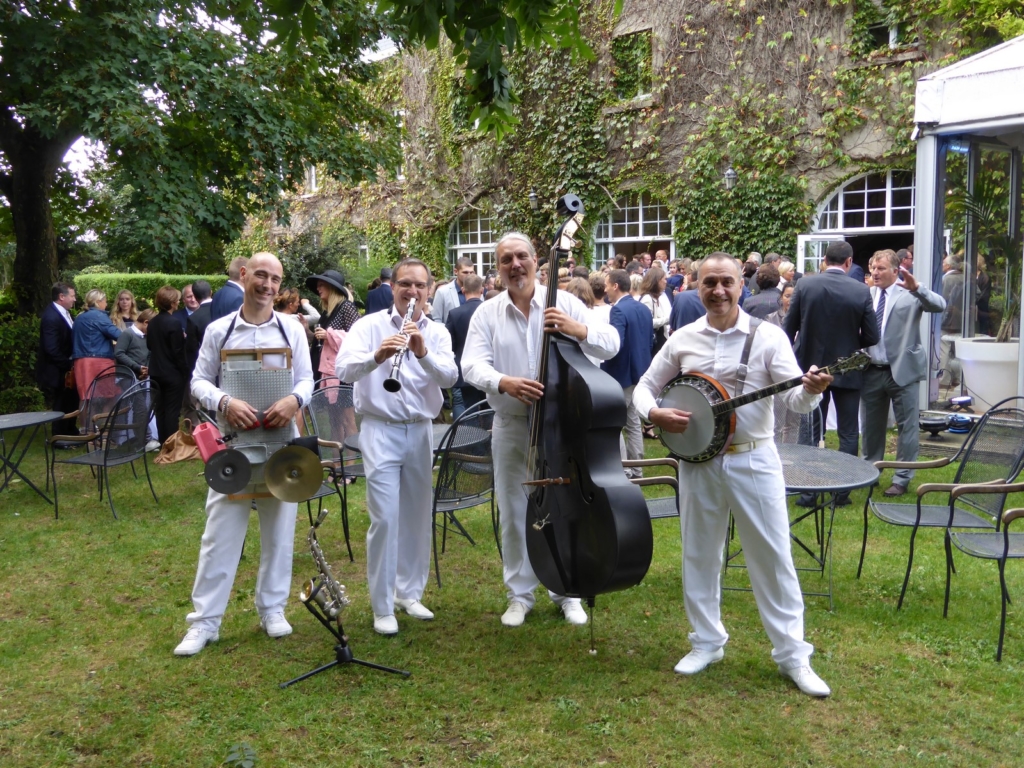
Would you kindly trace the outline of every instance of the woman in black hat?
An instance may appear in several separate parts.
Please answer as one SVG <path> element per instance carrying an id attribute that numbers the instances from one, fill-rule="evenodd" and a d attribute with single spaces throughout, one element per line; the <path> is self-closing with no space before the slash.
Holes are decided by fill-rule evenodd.
<path id="1" fill-rule="evenodd" d="M 349 299 L 344 277 L 341 273 L 335 270 L 326 270 L 323 274 L 307 277 L 306 282 L 308 289 L 318 292 L 323 310 L 319 324 L 314 331 L 317 343 L 313 351 L 313 361 L 314 371 L 320 373 L 321 386 L 335 385 L 339 383 L 334 374 L 334 364 L 340 344 L 339 336 L 342 338 L 359 318 L 358 310 Z M 340 332 L 332 339 L 328 333 L 328 329 Z"/>

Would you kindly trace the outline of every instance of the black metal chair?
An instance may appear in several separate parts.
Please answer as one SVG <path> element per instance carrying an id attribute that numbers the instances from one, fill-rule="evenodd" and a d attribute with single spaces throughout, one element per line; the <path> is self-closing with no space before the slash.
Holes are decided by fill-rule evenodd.
<path id="1" fill-rule="evenodd" d="M 112 364 L 95 378 L 90 386 L 85 399 L 81 401 L 76 411 L 66 414 L 66 418 L 77 418 L 80 435 L 58 435 L 47 439 L 48 457 L 50 461 L 46 479 L 48 491 L 53 462 L 56 458 L 56 451 L 87 447 L 94 449 L 101 448 L 104 435 L 102 431 L 108 416 L 118 398 L 137 383 L 135 373 L 125 366 Z"/>
<path id="2" fill-rule="evenodd" d="M 346 545 L 351 562 L 354 558 L 350 542 L 347 493 L 348 485 L 365 476 L 360 453 L 344 447 L 345 438 L 358 432 L 355 417 L 352 385 L 339 385 L 316 389 L 306 406 L 304 420 L 307 433 L 317 435 L 319 445 L 334 452 L 329 459 L 330 465 L 327 469 L 327 480 L 331 485 L 325 484 L 313 499 L 320 501 L 331 493 L 337 492 L 341 502 L 341 516 Z"/>
<path id="3" fill-rule="evenodd" d="M 651 520 L 679 517 L 680 511 L 679 480 L 679 463 L 677 459 L 669 457 L 638 460 L 626 460 L 622 462 L 624 468 L 662 466 L 667 467 L 672 470 L 672 475 L 662 475 L 650 477 L 631 478 L 632 483 L 642 487 L 663 485 L 672 489 L 672 495 L 645 498 Z"/>
<path id="4" fill-rule="evenodd" d="M 1005 577 L 1005 566 L 1008 559 L 1024 559 L 1024 533 L 1011 533 L 1009 529 L 1010 523 L 1024 516 L 1024 508 L 1015 508 L 1004 511 L 999 522 L 1001 530 L 994 532 L 981 532 L 955 531 L 951 533 L 952 543 L 965 554 L 982 559 L 994 560 L 998 563 L 1001 597 L 1001 615 L 996 660 L 1001 662 L 1005 631 L 1007 609 L 1010 599 Z M 1024 482 L 986 487 L 985 492 L 1004 494 L 1024 491 Z M 953 494 L 958 494 L 961 489 L 957 489 Z"/>
<path id="5" fill-rule="evenodd" d="M 490 502 L 492 527 L 500 553 L 499 523 L 494 495 L 494 481 L 491 445 L 491 430 L 494 412 L 478 405 L 460 415 L 447 430 L 438 448 L 437 475 L 435 483 L 432 512 L 433 518 L 433 547 L 436 580 L 440 589 L 439 552 L 445 552 L 449 524 L 473 546 L 474 541 L 454 513 Z M 437 534 L 439 514 L 441 518 L 442 539 L 438 550 Z"/>
<path id="6" fill-rule="evenodd" d="M 55 519 L 59 517 L 59 503 L 55 467 L 56 463 L 87 466 L 98 473 L 99 496 L 102 500 L 104 485 L 113 516 L 118 519 L 111 495 L 109 468 L 130 463 L 134 474 L 134 460 L 143 459 L 147 481 L 154 499 L 158 502 L 151 480 L 146 455 L 147 429 L 154 410 L 154 399 L 156 387 L 145 381 L 136 384 L 121 395 L 113 404 L 99 432 L 103 437 L 102 446 L 83 455 L 54 461 L 51 465 L 51 475 L 54 485 Z"/>
<path id="7" fill-rule="evenodd" d="M 897 609 L 902 607 L 911 574 L 916 536 L 920 528 L 940 528 L 944 530 L 947 574 L 943 616 L 948 614 L 951 575 L 955 573 L 951 539 L 951 529 L 998 530 L 1006 492 L 980 492 L 976 486 L 1002 484 L 1013 480 L 1019 471 L 1024 454 L 1024 398 L 1012 397 L 997 403 L 983 416 L 959 451 L 952 457 L 916 462 L 880 461 L 874 463 L 879 470 L 904 468 L 921 469 L 938 468 L 958 464 L 953 483 L 923 483 L 917 489 L 917 499 L 915 504 L 878 502 L 872 499 L 876 486 L 871 487 L 864 509 L 864 528 L 861 554 L 857 577 L 861 574 L 866 549 L 869 509 L 881 522 L 911 528 L 908 561 Z M 946 494 L 942 504 L 924 504 L 924 496 L 936 493 Z"/>

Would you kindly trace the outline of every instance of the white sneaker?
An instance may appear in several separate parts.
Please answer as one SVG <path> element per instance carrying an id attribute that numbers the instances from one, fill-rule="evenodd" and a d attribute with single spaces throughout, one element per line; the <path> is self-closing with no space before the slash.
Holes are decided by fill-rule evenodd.
<path id="1" fill-rule="evenodd" d="M 198 654 L 209 643 L 215 642 L 219 640 L 219 634 L 217 630 L 210 630 L 196 626 L 192 626 L 188 631 L 183 639 L 174 650 L 174 655 L 183 656 L 190 656 Z"/>
<path id="2" fill-rule="evenodd" d="M 511 627 L 516 627 L 520 626 L 524 623 L 526 615 L 530 612 L 530 608 L 520 601 L 514 600 L 509 603 L 508 608 L 502 616 L 501 621 L 504 626 Z"/>
<path id="3" fill-rule="evenodd" d="M 828 697 L 831 691 L 827 684 L 807 664 L 787 669 L 780 667 L 779 671 L 781 675 L 793 681 L 801 692 L 814 697 Z"/>
<path id="4" fill-rule="evenodd" d="M 160 450 L 162 444 L 157 440 L 149 440 L 145 447 L 146 452 L 151 452 Z"/>
<path id="5" fill-rule="evenodd" d="M 291 634 L 293 630 L 291 626 L 285 618 L 283 613 L 278 612 L 263 616 L 261 619 L 261 625 L 270 638 L 280 638 Z"/>
<path id="6" fill-rule="evenodd" d="M 404 599 L 394 598 L 394 605 L 404 611 L 412 618 L 423 620 L 432 620 L 435 615 L 418 600 L 414 599 Z"/>
<path id="7" fill-rule="evenodd" d="M 720 648 L 716 650 L 711 651 L 696 649 L 692 650 L 678 662 L 674 669 L 677 674 L 688 675 L 696 674 L 702 671 L 712 664 L 721 661 L 724 657 L 724 649 Z"/>
<path id="8" fill-rule="evenodd" d="M 382 616 L 374 615 L 373 629 L 377 633 L 386 636 L 392 636 L 397 634 L 399 630 L 398 622 L 393 614 Z"/>
<path id="9" fill-rule="evenodd" d="M 567 622 L 573 625 L 586 625 L 588 621 L 588 617 L 580 602 L 576 600 L 568 600 L 562 604 L 561 608 Z"/>

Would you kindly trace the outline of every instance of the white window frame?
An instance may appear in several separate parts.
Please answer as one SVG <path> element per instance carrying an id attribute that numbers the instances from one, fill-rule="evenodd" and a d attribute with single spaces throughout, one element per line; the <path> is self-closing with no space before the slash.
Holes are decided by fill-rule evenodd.
<path id="1" fill-rule="evenodd" d="M 830 232 L 852 234 L 877 232 L 883 230 L 912 232 L 914 228 L 916 195 L 916 180 L 912 171 L 895 171 L 899 173 L 911 173 L 911 183 L 909 187 L 893 186 L 893 170 L 885 171 L 886 180 L 884 208 L 878 207 L 868 208 L 865 200 L 865 207 L 846 210 L 845 205 L 846 191 L 856 194 L 856 190 L 850 190 L 853 185 L 877 174 L 873 173 L 860 174 L 848 180 L 831 194 L 818 208 L 812 229 L 816 233 L 825 233 Z M 868 211 L 884 211 L 884 224 L 875 226 L 847 227 L 843 225 L 845 214 L 855 210 L 864 212 L 866 222 Z M 893 206 L 893 190 L 899 191 L 910 189 L 910 205 Z M 893 210 L 910 210 L 910 223 L 892 224 Z M 823 226 L 831 216 L 835 216 L 836 226 Z M 871 191 L 881 192 L 880 188 Z"/>
<path id="2" fill-rule="evenodd" d="M 489 269 L 496 268 L 496 261 L 494 255 L 496 245 L 494 225 L 495 216 L 479 209 L 470 209 L 465 212 L 452 223 L 449 233 L 448 243 L 449 265 L 453 275 L 458 258 L 471 258 L 476 266 L 477 274 L 484 276 Z M 467 233 L 463 233 L 461 226 L 462 222 L 475 224 Z M 468 235 L 463 243 L 463 234 Z"/>
<path id="3" fill-rule="evenodd" d="M 616 200 L 615 208 L 610 209 L 602 216 L 594 230 L 595 266 L 599 266 L 614 257 L 620 244 L 641 245 L 649 247 L 651 243 L 668 241 L 669 245 L 670 260 L 675 260 L 674 217 L 667 213 L 668 206 L 664 203 L 656 200 L 649 192 L 638 194 L 629 192 Z M 616 226 L 629 228 L 632 224 L 636 225 L 637 237 L 626 235 L 614 236 Z M 644 229 L 647 224 L 655 224 L 659 234 L 649 237 L 644 235 Z M 658 209 L 665 209 L 666 218 L 649 214 Z M 660 234 L 664 223 L 668 223 L 669 235 Z M 615 217 L 621 211 L 625 221 L 616 222 Z M 636 210 L 636 221 L 630 221 L 630 212 Z"/>

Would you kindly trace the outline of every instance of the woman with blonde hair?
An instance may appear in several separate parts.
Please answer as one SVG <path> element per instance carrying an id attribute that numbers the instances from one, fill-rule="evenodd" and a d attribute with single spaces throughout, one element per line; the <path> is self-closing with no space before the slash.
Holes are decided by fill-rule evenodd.
<path id="1" fill-rule="evenodd" d="M 667 340 L 667 330 L 672 308 L 666 292 L 667 284 L 667 275 L 661 268 L 652 267 L 643 278 L 641 286 L 641 293 L 640 302 L 651 311 L 653 319 L 654 342 L 652 350 L 652 354 L 657 354 Z"/>
<path id="2" fill-rule="evenodd" d="M 320 387 L 340 384 L 334 372 L 336 358 L 342 342 L 354 323 L 359 319 L 359 314 L 346 289 L 344 276 L 336 270 L 326 270 L 323 274 L 311 276 L 306 279 L 306 286 L 319 294 L 323 311 L 318 325 L 313 332 L 319 345 L 314 347 L 311 357 L 314 365 L 314 371 L 320 373 Z"/>
<path id="3" fill-rule="evenodd" d="M 74 322 L 72 331 L 73 349 L 72 357 L 75 380 L 80 400 L 86 400 L 91 384 L 99 374 L 115 365 L 114 343 L 122 332 L 114 325 L 106 311 L 107 307 L 107 298 L 105 292 L 99 289 L 91 289 L 84 295 L 86 310 L 78 315 Z"/>
<path id="4" fill-rule="evenodd" d="M 129 328 L 137 319 L 139 315 L 134 296 L 131 291 L 124 289 L 117 294 L 117 299 L 114 306 L 110 310 L 110 318 L 112 322 L 119 330 L 123 331 Z"/>

